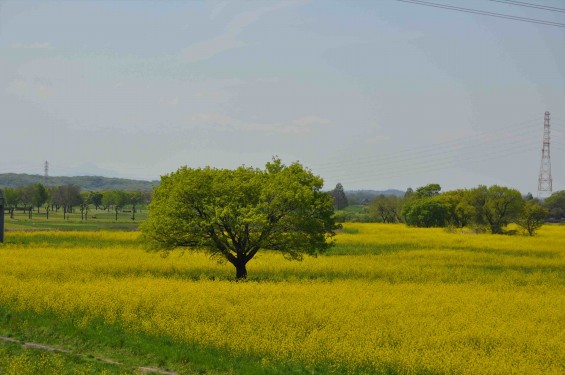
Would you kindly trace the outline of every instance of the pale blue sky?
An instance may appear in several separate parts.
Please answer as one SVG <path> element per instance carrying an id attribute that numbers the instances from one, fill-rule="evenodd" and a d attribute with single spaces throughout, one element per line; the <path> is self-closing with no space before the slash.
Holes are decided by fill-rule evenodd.
<path id="1" fill-rule="evenodd" d="M 233 167 L 243 164 L 260 167 L 275 154 L 287 162 L 298 160 L 326 179 L 328 189 L 341 181 L 346 189 L 404 189 L 437 181 L 446 189 L 497 183 L 536 193 L 540 161 L 544 111 L 551 111 L 553 132 L 552 155 L 554 190 L 565 189 L 565 29 L 443 10 L 390 0 L 358 1 L 32 1 L 0 1 L 0 110 L 1 140 L 0 172 L 43 173 L 43 161 L 49 160 L 51 175 L 99 174 L 132 178 L 154 179 L 183 165 Z M 565 14 L 507 5 L 486 0 L 429 0 L 438 3 L 565 23 Z M 565 8 L 564 0 L 529 0 L 533 3 Z"/>

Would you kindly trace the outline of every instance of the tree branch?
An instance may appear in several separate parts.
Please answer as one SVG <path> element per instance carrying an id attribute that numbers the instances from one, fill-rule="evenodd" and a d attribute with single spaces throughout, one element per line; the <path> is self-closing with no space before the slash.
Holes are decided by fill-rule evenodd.
<path id="1" fill-rule="evenodd" d="M 213 227 L 211 227 L 208 231 L 210 237 L 218 249 L 226 259 L 232 263 L 236 262 L 236 258 L 225 245 L 217 235 Z"/>

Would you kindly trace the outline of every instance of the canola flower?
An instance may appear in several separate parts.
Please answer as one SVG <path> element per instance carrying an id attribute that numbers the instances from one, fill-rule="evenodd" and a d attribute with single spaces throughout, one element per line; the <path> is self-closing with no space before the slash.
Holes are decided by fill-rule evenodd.
<path id="1" fill-rule="evenodd" d="M 133 242 L 135 234 L 109 232 L 72 234 L 78 241 L 69 240 L 69 234 L 47 233 L 17 233 L 22 243 L 0 247 L 0 304 L 23 310 L 48 311 L 72 317 L 78 326 L 100 317 L 109 323 L 120 323 L 129 331 L 168 336 L 174 340 L 222 349 L 234 353 L 260 355 L 268 361 L 294 361 L 313 368 L 320 364 L 331 364 L 336 371 L 352 372 L 447 373 L 564 373 L 565 366 L 565 226 L 545 226 L 537 237 L 477 235 L 466 233 L 448 233 L 439 229 L 415 229 L 399 225 L 349 224 L 338 237 L 334 255 L 307 258 L 302 262 L 288 262 L 275 254 L 263 253 L 249 265 L 249 275 L 257 279 L 243 283 L 233 283 L 231 266 L 214 263 L 203 253 L 174 254 L 164 259 L 157 254 L 147 253 Z M 81 236 L 93 245 L 79 246 Z"/>

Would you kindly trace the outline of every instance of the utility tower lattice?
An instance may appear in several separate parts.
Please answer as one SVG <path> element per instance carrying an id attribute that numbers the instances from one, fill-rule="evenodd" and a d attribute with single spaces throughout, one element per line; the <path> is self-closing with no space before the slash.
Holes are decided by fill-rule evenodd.
<path id="1" fill-rule="evenodd" d="M 48 161 L 45 161 L 44 166 L 44 185 L 47 185 L 48 179 L 48 173 L 49 165 Z"/>
<path id="2" fill-rule="evenodd" d="M 541 163 L 538 184 L 538 197 L 546 196 L 551 195 L 552 191 L 551 161 L 550 160 L 550 113 L 546 111 L 544 121 L 544 130 L 543 143 Z"/>

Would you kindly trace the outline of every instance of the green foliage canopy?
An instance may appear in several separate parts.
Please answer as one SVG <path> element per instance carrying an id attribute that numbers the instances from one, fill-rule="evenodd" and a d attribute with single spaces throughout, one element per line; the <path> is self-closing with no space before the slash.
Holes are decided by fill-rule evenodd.
<path id="1" fill-rule="evenodd" d="M 88 204 L 93 204 L 97 210 L 98 208 L 98 207 L 102 205 L 103 194 L 101 192 L 95 191 L 90 191 L 92 192 L 88 192 L 88 195 L 86 200 Z"/>
<path id="2" fill-rule="evenodd" d="M 425 186 L 421 187 L 416 190 L 415 194 L 418 198 L 431 197 L 439 194 L 441 190 L 441 186 L 436 183 L 432 183 L 434 184 L 429 184 Z"/>
<path id="3" fill-rule="evenodd" d="M 446 225 L 449 219 L 449 205 L 441 199 L 439 193 L 441 189 L 440 185 L 434 183 L 416 189 L 416 192 L 405 195 L 405 201 L 401 213 L 408 225 L 420 227 L 442 227 Z"/>
<path id="4" fill-rule="evenodd" d="M 537 204 L 528 201 L 525 205 L 517 220 L 518 225 L 520 225 L 530 236 L 534 236 L 537 230 L 544 224 L 548 214 L 548 210 Z"/>
<path id="5" fill-rule="evenodd" d="M 48 192 L 44 185 L 40 184 L 41 183 L 37 183 L 33 185 L 32 186 L 32 198 L 31 200 L 33 205 L 35 205 L 38 209 L 42 205 L 47 201 L 49 197 Z"/>
<path id="6" fill-rule="evenodd" d="M 19 194 L 17 190 L 13 188 L 5 188 L 4 191 L 5 192 L 6 206 L 10 208 L 11 207 L 16 207 L 20 200 Z"/>
<path id="7" fill-rule="evenodd" d="M 370 204 L 369 209 L 369 213 L 371 217 L 379 221 L 386 223 L 393 223 L 402 222 L 401 214 L 403 205 L 403 198 L 396 196 L 391 195 L 387 196 L 381 194 L 381 195 L 373 199 Z"/>
<path id="8" fill-rule="evenodd" d="M 544 205 L 549 211 L 550 218 L 556 221 L 559 221 L 565 218 L 565 190 L 561 190 L 553 193 L 552 195 L 544 200 Z"/>
<path id="9" fill-rule="evenodd" d="M 475 208 L 477 212 L 477 223 L 486 223 L 490 228 L 492 234 L 503 234 L 503 227 L 517 220 L 523 208 L 524 202 L 522 197 L 519 191 L 506 187 L 495 185 L 488 187 L 483 185 L 471 190 L 471 203 Z"/>
<path id="10" fill-rule="evenodd" d="M 427 196 L 419 199 L 413 199 L 406 203 L 402 210 L 402 213 L 408 225 L 420 227 L 445 227 L 449 219 L 449 205 L 442 200 L 439 196 Z"/>
<path id="11" fill-rule="evenodd" d="M 449 211 L 449 224 L 455 227 L 464 227 L 472 223 L 477 215 L 477 211 L 475 207 L 470 204 L 470 190 L 459 189 L 445 192 L 440 195 L 440 199 L 448 205 Z"/>
<path id="12" fill-rule="evenodd" d="M 198 248 L 205 249 L 212 254 L 228 261 L 236 267 L 236 279 L 247 278 L 246 264 L 262 249 L 280 251 L 286 258 L 301 260 L 304 253 L 313 255 L 323 252 L 333 244 L 332 238 L 337 228 L 334 218 L 332 197 L 321 191 L 323 180 L 297 162 L 285 167 L 279 159 L 274 159 L 262 170 L 242 166 L 234 170 L 209 168 L 195 169 L 184 167 L 173 173 L 161 177 L 161 185 L 155 188 L 147 220 L 142 226 L 143 235 L 145 239 L 166 251 L 178 247 Z"/>

